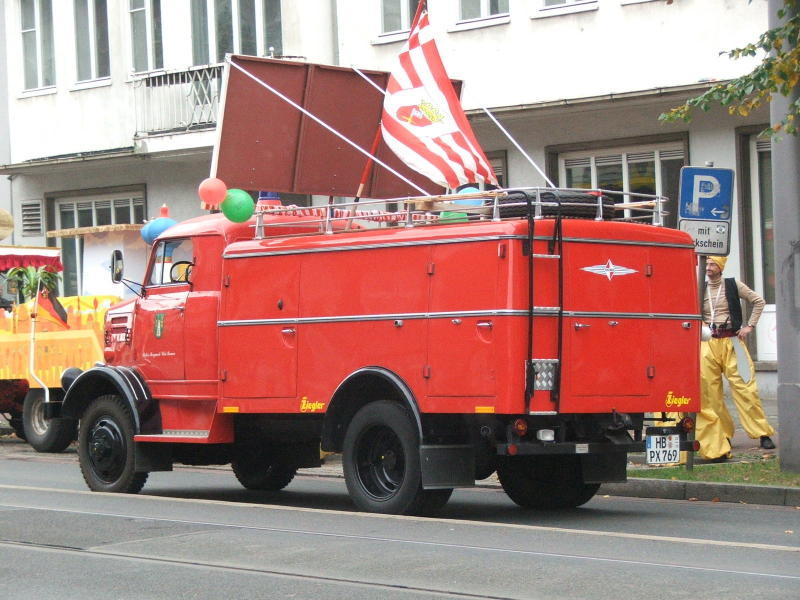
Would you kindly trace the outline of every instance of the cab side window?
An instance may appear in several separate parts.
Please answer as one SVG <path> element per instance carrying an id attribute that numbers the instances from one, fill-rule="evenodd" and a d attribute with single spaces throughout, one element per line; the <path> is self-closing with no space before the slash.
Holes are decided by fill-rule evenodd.
<path id="1" fill-rule="evenodd" d="M 150 273 L 147 279 L 148 285 L 166 285 L 178 283 L 185 283 L 191 280 L 191 269 L 194 261 L 193 246 L 191 239 L 184 239 L 180 240 L 164 240 L 160 241 L 154 251 L 154 257 Z"/>

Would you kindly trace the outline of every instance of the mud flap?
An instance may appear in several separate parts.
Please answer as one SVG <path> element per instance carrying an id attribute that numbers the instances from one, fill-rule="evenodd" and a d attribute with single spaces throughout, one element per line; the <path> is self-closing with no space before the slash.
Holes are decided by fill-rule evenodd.
<path id="1" fill-rule="evenodd" d="M 626 482 L 627 479 L 627 453 L 623 452 L 616 452 L 607 454 L 580 455 L 584 483 Z"/>
<path id="2" fill-rule="evenodd" d="M 422 445 L 420 449 L 420 462 L 422 474 L 422 484 L 424 489 L 436 489 L 460 487 L 471 487 L 475 485 L 475 463 L 474 450 L 471 445 Z"/>
<path id="3" fill-rule="evenodd" d="M 135 442 L 135 470 L 137 473 L 159 471 L 173 471 L 172 449 L 170 444 L 166 443 L 161 443 Z"/>

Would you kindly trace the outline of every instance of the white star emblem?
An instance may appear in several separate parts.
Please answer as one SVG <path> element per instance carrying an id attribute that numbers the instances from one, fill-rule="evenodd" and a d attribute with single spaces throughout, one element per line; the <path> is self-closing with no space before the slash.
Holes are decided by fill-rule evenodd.
<path id="1" fill-rule="evenodd" d="M 609 281 L 615 276 L 620 276 L 639 272 L 636 270 L 613 264 L 610 258 L 605 264 L 596 265 L 580 268 L 582 270 L 596 274 L 606 276 Z"/>

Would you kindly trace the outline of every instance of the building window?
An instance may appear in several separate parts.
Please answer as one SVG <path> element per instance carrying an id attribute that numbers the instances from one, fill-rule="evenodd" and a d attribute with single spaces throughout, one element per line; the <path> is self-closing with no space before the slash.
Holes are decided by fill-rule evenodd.
<path id="1" fill-rule="evenodd" d="M 409 30 L 420 0 L 382 0 L 382 33 L 389 33 Z"/>
<path id="2" fill-rule="evenodd" d="M 506 151 L 497 151 L 493 152 L 487 152 L 486 156 L 493 170 L 498 181 L 498 187 L 505 188 L 509 186 L 508 179 L 508 170 L 507 155 Z"/>
<path id="3" fill-rule="evenodd" d="M 279 56 L 283 54 L 280 0 L 191 0 L 192 48 L 194 65 L 203 65 L 223 62 L 226 53 L 233 53 L 260 56 Z"/>
<path id="4" fill-rule="evenodd" d="M 613 194 L 614 191 L 666 196 L 671 202 L 663 208 L 670 213 L 665 216 L 665 226 L 677 227 L 677 207 L 680 173 L 680 169 L 685 165 L 685 153 L 683 144 L 677 142 L 654 146 L 634 146 L 562 153 L 558 157 L 559 180 L 568 188 L 609 190 L 616 203 L 626 201 L 625 194 Z M 630 197 L 629 200 L 635 201 L 637 197 Z"/>
<path id="5" fill-rule="evenodd" d="M 21 32 L 24 68 L 24 88 L 28 90 L 55 85 L 54 39 L 53 34 L 52 0 L 20 0 L 21 16 Z"/>
<path id="6" fill-rule="evenodd" d="M 509 12 L 509 5 L 508 0 L 461 0 L 460 5 L 461 10 L 460 15 L 461 20 L 465 20 L 483 18 L 500 14 L 505 14 Z"/>
<path id="7" fill-rule="evenodd" d="M 543 0 L 542 4 L 544 8 L 553 7 L 582 4 L 595 3 L 598 0 Z"/>
<path id="8" fill-rule="evenodd" d="M 86 81 L 110 76 L 109 44 L 107 8 L 107 0 L 74 0 L 77 81 Z"/>
<path id="9" fill-rule="evenodd" d="M 753 227 L 753 241 L 754 289 L 762 294 L 767 304 L 775 304 L 775 290 L 776 286 L 775 273 L 774 234 L 771 146 L 770 141 L 753 137 L 750 143 L 751 193 L 753 198 L 751 220 Z"/>
<path id="10" fill-rule="evenodd" d="M 587 11 L 593 11 L 598 9 L 598 0 L 539 0 L 538 5 L 538 11 L 531 16 L 534 18 L 545 17 Z"/>
<path id="11" fill-rule="evenodd" d="M 42 204 L 38 199 L 33 201 L 23 202 L 21 205 L 22 227 L 22 237 L 37 237 L 42 235 Z"/>
<path id="12" fill-rule="evenodd" d="M 129 8 L 131 29 L 132 59 L 133 71 L 139 73 L 163 68 L 162 28 L 161 23 L 161 0 L 129 0 Z"/>
<path id="13" fill-rule="evenodd" d="M 145 215 L 144 201 L 141 196 L 122 197 L 116 196 L 101 196 L 77 199 L 73 198 L 55 201 L 55 229 L 69 229 L 81 227 L 91 227 L 118 224 L 143 223 Z M 83 267 L 83 237 L 58 237 L 62 253 L 63 273 L 63 295 L 80 295 Z"/>

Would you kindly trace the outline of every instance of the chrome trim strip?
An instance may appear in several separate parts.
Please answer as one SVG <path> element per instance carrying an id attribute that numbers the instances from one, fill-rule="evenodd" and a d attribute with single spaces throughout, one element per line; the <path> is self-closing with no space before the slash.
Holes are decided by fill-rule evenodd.
<path id="1" fill-rule="evenodd" d="M 276 256 L 308 254 L 331 252 L 366 250 L 405 247 L 424 246 L 465 243 L 475 243 L 510 239 L 527 240 L 525 235 L 502 235 L 465 237 L 434 240 L 420 240 L 339 246 L 255 252 L 250 252 L 239 254 L 223 254 L 223 259 L 231 259 Z M 565 242 L 599 244 L 640 246 L 645 247 L 694 248 L 691 244 L 662 243 L 631 240 L 580 238 L 564 237 Z M 534 236 L 535 241 L 549 241 L 552 237 L 546 236 Z"/>
<path id="2" fill-rule="evenodd" d="M 564 311 L 562 315 L 573 317 L 596 318 L 616 318 L 639 319 L 651 319 L 690 320 L 702 320 L 701 314 L 686 314 L 664 313 L 634 313 L 612 312 L 599 312 L 577 311 Z"/>
<path id="3" fill-rule="evenodd" d="M 546 415 L 548 416 L 552 415 L 556 415 L 559 413 L 556 411 L 529 411 L 528 415 L 537 416 L 542 416 Z"/>
<path id="4" fill-rule="evenodd" d="M 565 242 L 598 244 L 617 245 L 641 246 L 650 247 L 683 248 L 696 248 L 693 244 L 664 243 L 654 242 L 647 242 L 632 240 L 603 239 L 585 238 L 576 238 L 564 237 Z M 548 240 L 551 238 L 543 238 Z M 541 239 L 537 237 L 536 239 Z"/>
<path id="5" fill-rule="evenodd" d="M 469 317 L 526 317 L 529 313 L 525 310 L 503 309 L 491 310 L 457 311 L 418 313 L 404 313 L 361 315 L 349 315 L 318 317 L 307 317 L 272 319 L 257 319 L 221 320 L 216 323 L 218 327 L 303 324 L 323 323 L 360 322 L 378 321 L 434 319 Z M 564 311 L 563 315 L 571 317 L 598 318 L 605 318 L 614 317 L 618 318 L 643 319 L 700 320 L 702 316 L 696 315 L 661 313 L 623 313 Z M 559 312 L 558 307 L 534 307 L 534 314 L 542 316 L 557 316 Z"/>
<path id="6" fill-rule="evenodd" d="M 250 252 L 239 254 L 223 254 L 223 259 L 230 259 L 307 254 L 333 252 L 367 250 L 404 247 L 425 246 L 464 243 L 474 243 L 494 241 L 509 239 L 526 239 L 525 236 L 513 235 L 495 235 L 493 236 L 483 236 L 452 238 L 433 240 L 417 240 L 368 244 L 358 244 L 343 246 L 338 246 L 255 252 Z"/>

